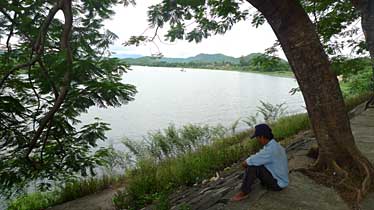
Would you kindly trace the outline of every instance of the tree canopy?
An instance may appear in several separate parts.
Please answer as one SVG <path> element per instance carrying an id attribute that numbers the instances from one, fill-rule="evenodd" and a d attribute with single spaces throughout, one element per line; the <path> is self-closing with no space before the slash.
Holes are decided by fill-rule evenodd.
<path id="1" fill-rule="evenodd" d="M 2 193 L 10 193 L 14 190 L 19 190 L 28 185 L 30 181 L 37 180 L 40 188 L 50 187 L 50 181 L 67 180 L 79 175 L 84 176 L 95 173 L 94 167 L 104 164 L 102 157 L 111 152 L 107 149 L 99 149 L 95 152 L 91 149 L 98 146 L 98 142 L 106 139 L 104 132 L 109 129 L 109 125 L 97 119 L 96 122 L 78 127 L 81 123 L 78 118 L 81 113 L 87 112 L 88 108 L 92 106 L 106 107 L 111 106 L 120 106 L 132 100 L 136 91 L 135 86 L 121 83 L 122 75 L 127 72 L 128 66 L 122 64 L 118 59 L 110 58 L 109 46 L 118 37 L 112 32 L 103 28 L 103 21 L 111 17 L 114 13 L 112 6 L 119 3 L 127 5 L 134 1 L 101 0 L 82 1 L 60 0 L 56 1 L 4 0 L 0 2 L 0 43 L 3 51 L 0 55 L 0 186 Z"/>

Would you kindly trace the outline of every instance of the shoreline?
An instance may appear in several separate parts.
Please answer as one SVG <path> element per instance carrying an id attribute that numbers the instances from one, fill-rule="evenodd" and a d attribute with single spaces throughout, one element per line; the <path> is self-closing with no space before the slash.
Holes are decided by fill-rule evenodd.
<path id="1" fill-rule="evenodd" d="M 166 68 L 185 69 L 197 70 L 201 69 L 202 70 L 210 70 L 225 71 L 238 72 L 245 73 L 249 73 L 265 75 L 277 77 L 288 78 L 295 78 L 295 77 L 292 71 L 284 71 L 266 72 L 254 71 L 248 70 L 246 71 L 238 69 L 231 69 L 219 68 L 199 67 L 184 67 L 174 66 L 176 67 L 170 66 L 159 66 L 143 65 L 133 64 L 129 64 L 131 69 L 132 66 L 135 66 L 147 67 Z"/>

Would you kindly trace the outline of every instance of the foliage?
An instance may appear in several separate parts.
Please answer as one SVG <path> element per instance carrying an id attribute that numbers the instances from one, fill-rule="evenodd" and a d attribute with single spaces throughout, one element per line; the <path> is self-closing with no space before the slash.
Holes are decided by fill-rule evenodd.
<path id="1" fill-rule="evenodd" d="M 57 191 L 58 193 L 60 203 L 70 201 L 78 198 L 98 192 L 103 191 L 101 190 L 106 189 L 114 185 L 117 185 L 125 180 L 123 176 L 113 175 L 109 176 L 107 175 L 103 175 L 102 177 L 96 178 L 92 177 L 87 179 L 78 179 L 65 183 L 65 184 L 61 189 Z"/>
<path id="2" fill-rule="evenodd" d="M 163 131 L 159 130 L 155 132 L 150 132 L 147 137 L 145 137 L 143 141 L 137 141 L 128 139 L 124 139 L 123 144 L 128 148 L 130 152 L 137 160 L 150 159 L 157 161 L 159 161 L 166 158 L 177 157 L 180 155 L 188 153 L 193 151 L 204 145 L 210 144 L 216 139 L 221 138 L 225 135 L 226 131 L 225 127 L 219 126 L 211 127 L 207 125 L 203 126 L 189 124 L 182 127 L 183 128 L 178 129 L 172 124 L 165 129 Z"/>
<path id="3" fill-rule="evenodd" d="M 26 196 L 20 197 L 14 200 L 9 204 L 8 209 L 9 210 L 38 210 L 47 208 L 54 204 L 58 201 L 58 197 L 57 194 L 53 193 L 42 193 L 38 192 L 38 193 L 29 194 Z"/>
<path id="4" fill-rule="evenodd" d="M 286 113 L 287 108 L 284 103 L 274 105 L 270 103 L 266 102 L 260 100 L 261 106 L 257 106 L 257 113 L 254 115 L 248 116 L 243 122 L 252 128 L 257 124 L 258 124 L 258 118 L 260 114 L 262 119 L 262 120 L 269 124 L 270 124 L 274 122 L 285 115 Z"/>
<path id="5" fill-rule="evenodd" d="M 353 95 L 355 94 L 367 92 L 373 90 L 373 81 L 371 81 L 372 73 L 372 72 L 370 68 L 366 68 L 366 71 L 364 71 L 358 74 L 353 75 L 347 78 L 346 83 L 348 87 L 349 94 Z"/>
<path id="6" fill-rule="evenodd" d="M 322 43 L 323 43 L 327 53 L 333 55 L 339 54 L 344 47 L 349 46 L 357 50 L 356 53 L 362 53 L 363 49 L 362 44 L 363 39 L 357 39 L 359 36 L 359 26 L 357 26 L 360 16 L 353 6 L 351 0 L 338 1 L 328 0 L 321 1 L 307 0 L 303 0 L 302 3 L 306 12 L 310 15 L 313 22 L 315 23 L 317 32 L 321 38 Z"/>
<path id="7" fill-rule="evenodd" d="M 291 70 L 290 67 L 287 62 L 283 61 L 283 60 L 275 56 L 271 56 L 263 54 L 263 55 L 256 56 L 251 60 L 246 62 L 246 61 L 240 62 L 243 63 L 247 63 L 256 71 L 263 71 L 267 72 L 280 71 L 289 71 Z"/>
<path id="8" fill-rule="evenodd" d="M 364 57 L 350 58 L 342 56 L 337 56 L 331 59 L 332 65 L 332 67 L 334 71 L 337 75 L 341 75 L 345 78 L 348 78 L 353 75 L 359 74 L 360 72 L 364 71 L 371 66 L 370 59 L 371 58 Z"/>
<path id="9" fill-rule="evenodd" d="M 239 118 L 233 122 L 230 127 L 231 133 L 233 136 L 235 133 L 236 129 L 239 124 L 241 120 L 241 118 Z"/>
<path id="10" fill-rule="evenodd" d="M 121 77 L 128 67 L 117 59 L 109 58 L 109 46 L 117 37 L 113 32 L 103 29 L 103 21 L 111 17 L 114 13 L 111 6 L 117 3 L 127 4 L 134 1 L 118 1 L 114 0 L 96 1 L 73 1 L 69 0 L 49 1 L 0 1 L 0 25 L 1 37 L 8 41 L 4 43 L 6 51 L 0 55 L 0 185 L 1 193 L 9 194 L 19 191 L 33 180 L 38 180 L 40 190 L 50 187 L 49 180 L 67 180 L 77 175 L 84 176 L 94 173 L 94 167 L 105 163 L 103 157 L 109 155 L 107 149 L 100 149 L 95 152 L 90 151 L 101 141 L 105 140 L 105 133 L 109 128 L 107 124 L 98 120 L 81 128 L 77 129 L 79 115 L 90 107 L 95 105 L 103 107 L 114 106 L 119 106 L 132 100 L 136 91 L 134 86 L 121 83 Z M 59 12 L 63 13 L 62 19 L 55 16 Z"/>
<path id="11" fill-rule="evenodd" d="M 9 203 L 8 210 L 36 210 L 45 209 L 52 206 L 57 205 L 61 203 L 69 201 L 91 194 L 95 193 L 114 185 L 117 185 L 122 182 L 124 178 L 121 176 L 114 176 L 116 175 L 106 176 L 105 175 L 99 178 L 93 178 L 77 180 L 74 180 L 65 184 L 62 188 L 56 189 L 54 191 L 46 192 L 36 192 L 21 196 L 13 200 Z"/>
<path id="12" fill-rule="evenodd" d="M 338 56 L 332 59 L 332 67 L 337 75 L 341 75 L 343 79 L 342 83 L 345 88 L 345 94 L 351 95 L 355 95 L 373 90 L 374 81 L 371 80 L 372 76 L 372 72 L 370 58 L 364 57 L 353 58 L 349 58 Z"/>
<path id="13" fill-rule="evenodd" d="M 285 106 L 285 102 L 280 104 L 273 105 L 269 103 L 263 102 L 265 101 L 260 101 L 261 105 L 258 108 L 259 113 L 261 113 L 265 121 L 268 123 L 274 122 L 276 120 L 280 117 L 286 114 L 287 107 Z"/>

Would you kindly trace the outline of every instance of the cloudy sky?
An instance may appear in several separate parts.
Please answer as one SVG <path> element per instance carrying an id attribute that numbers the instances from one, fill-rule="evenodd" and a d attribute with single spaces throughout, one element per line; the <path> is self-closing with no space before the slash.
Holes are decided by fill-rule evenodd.
<path id="1" fill-rule="evenodd" d="M 113 45 L 111 50 L 119 54 L 135 54 L 148 56 L 152 54 L 156 53 L 160 50 L 165 57 L 186 57 L 193 56 L 200 53 L 221 53 L 232 56 L 237 57 L 257 52 L 264 52 L 265 49 L 273 45 L 276 39 L 274 34 L 268 24 L 255 28 L 251 26 L 250 21 L 242 22 L 235 25 L 232 30 L 223 35 L 216 35 L 204 40 L 200 43 L 189 42 L 180 40 L 167 44 L 156 41 L 157 47 L 154 43 L 149 43 L 143 46 L 135 47 L 136 46 L 125 47 L 121 44 L 124 42 L 132 35 L 140 35 L 148 28 L 147 17 L 147 8 L 151 5 L 158 3 L 161 0 L 138 0 L 136 6 L 131 6 L 125 7 L 120 5 L 115 8 L 116 13 L 112 19 L 105 22 L 105 27 L 110 30 L 116 33 L 119 37 L 118 41 Z M 151 36 L 154 32 L 153 28 L 145 31 L 145 35 Z M 159 32 L 161 39 L 167 30 L 163 29 L 162 28 Z M 281 52 L 277 55 L 284 57 L 283 53 Z M 250 8 L 249 3 L 247 8 Z"/>

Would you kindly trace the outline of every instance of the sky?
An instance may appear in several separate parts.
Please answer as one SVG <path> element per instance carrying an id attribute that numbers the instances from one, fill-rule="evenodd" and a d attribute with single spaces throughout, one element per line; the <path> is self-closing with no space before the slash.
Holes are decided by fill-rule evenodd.
<path id="1" fill-rule="evenodd" d="M 263 52 L 274 44 L 276 38 L 270 26 L 266 23 L 258 28 L 251 26 L 250 20 L 239 22 L 229 31 L 223 35 L 215 35 L 208 38 L 199 43 L 189 42 L 181 40 L 171 43 L 162 43 L 156 39 L 156 45 L 152 43 L 137 47 L 133 46 L 126 47 L 121 44 L 128 40 L 130 36 L 136 35 L 140 35 L 146 30 L 144 35 L 153 36 L 154 29 L 145 30 L 149 28 L 147 20 L 147 11 L 149 6 L 159 3 L 161 0 L 138 0 L 136 6 L 131 6 L 126 7 L 119 5 L 114 8 L 116 13 L 111 20 L 105 21 L 105 27 L 118 35 L 119 38 L 110 49 L 117 54 L 134 54 L 148 56 L 160 52 L 166 57 L 187 57 L 194 56 L 200 53 L 205 53 L 209 54 L 220 53 L 234 57 L 238 57 L 252 53 Z M 160 38 L 163 40 L 163 36 L 166 32 L 166 29 L 159 29 Z M 277 56 L 285 58 L 284 54 L 280 51 Z M 248 3 L 248 8 L 252 7 Z M 251 11 L 256 11 L 252 8 Z"/>

